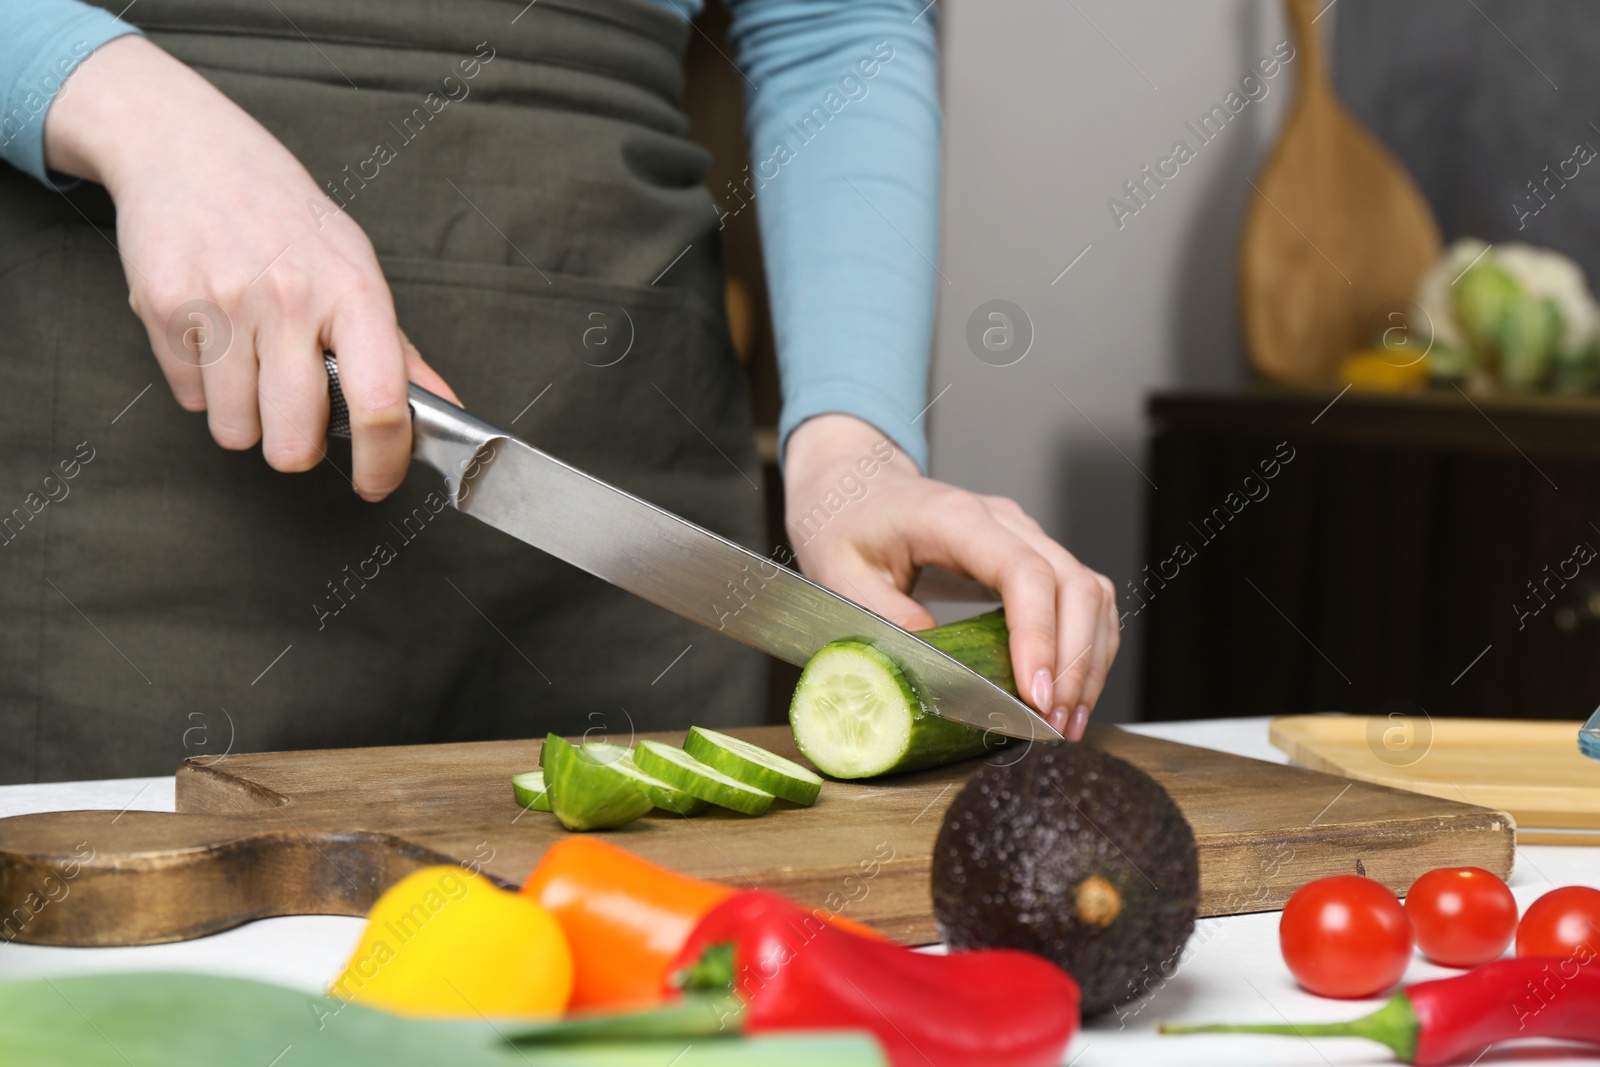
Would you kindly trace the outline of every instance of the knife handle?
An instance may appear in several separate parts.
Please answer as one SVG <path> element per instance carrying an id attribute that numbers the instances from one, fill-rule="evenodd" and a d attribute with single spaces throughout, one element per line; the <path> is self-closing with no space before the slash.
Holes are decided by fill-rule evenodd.
<path id="1" fill-rule="evenodd" d="M 412 421 L 412 455 L 445 476 L 453 503 L 459 508 L 465 499 L 468 480 L 486 467 L 499 444 L 510 436 L 446 400 L 411 382 L 408 389 Z M 324 362 L 329 384 L 329 408 L 328 435 L 347 439 L 351 437 L 349 411 L 341 385 L 335 355 L 324 351 Z"/>
<path id="2" fill-rule="evenodd" d="M 332 353 L 324 351 L 324 360 L 329 386 L 329 416 L 327 430 L 329 436 L 349 439 L 351 435 L 348 407 L 341 386 L 336 359 Z"/>

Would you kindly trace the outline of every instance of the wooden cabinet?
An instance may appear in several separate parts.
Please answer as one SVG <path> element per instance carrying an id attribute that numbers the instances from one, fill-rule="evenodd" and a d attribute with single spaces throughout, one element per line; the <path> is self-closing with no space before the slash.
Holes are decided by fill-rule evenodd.
<path id="1" fill-rule="evenodd" d="M 1406 396 L 1267 391 L 1227 395 L 1159 394 L 1148 405 L 1154 428 L 1144 571 L 1136 591 L 1121 590 L 1124 611 L 1138 611 L 1144 624 L 1143 717 L 1157 720 L 1334 710 L 1371 714 L 1397 710 L 1445 715 L 1578 719 L 1600 704 L 1600 399 L 1540 397 L 1470 398 L 1453 389 Z"/>

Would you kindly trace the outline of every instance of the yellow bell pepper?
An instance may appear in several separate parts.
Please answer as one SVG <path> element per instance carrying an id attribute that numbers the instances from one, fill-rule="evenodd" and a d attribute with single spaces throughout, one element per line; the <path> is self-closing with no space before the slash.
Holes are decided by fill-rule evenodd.
<path id="1" fill-rule="evenodd" d="M 334 997 L 413 1017 L 493 1019 L 559 1016 L 566 1008 L 573 988 L 574 962 L 566 937 L 555 918 L 532 898 L 498 888 L 485 877 L 456 866 L 432 866 L 412 873 L 385 892 L 368 913 L 367 927 L 348 965 L 328 991 Z"/>
<path id="2" fill-rule="evenodd" d="M 1409 347 L 1401 346 L 1392 348 L 1377 347 L 1351 353 L 1340 363 L 1339 374 L 1341 382 L 1357 389 L 1385 392 L 1396 392 L 1425 388 L 1430 374 L 1426 352 L 1418 352 Z"/>

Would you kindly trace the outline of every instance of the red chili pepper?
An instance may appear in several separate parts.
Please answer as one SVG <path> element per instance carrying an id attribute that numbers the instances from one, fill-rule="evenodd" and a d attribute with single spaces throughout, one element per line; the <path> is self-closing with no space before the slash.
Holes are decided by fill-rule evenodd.
<path id="1" fill-rule="evenodd" d="M 747 1032 L 806 1029 L 865 1029 L 875 1034 L 895 1067 L 971 1067 L 1055 1067 L 1078 1025 L 1079 988 L 1071 977 L 1041 957 L 1014 950 L 987 950 L 939 955 L 920 953 L 887 942 L 870 940 L 827 925 L 778 894 L 751 890 L 720 903 L 701 920 L 677 958 L 668 981 L 673 990 L 734 990 L 745 1003 L 741 1027 Z"/>
<path id="2" fill-rule="evenodd" d="M 1410 985 L 1374 1013 L 1348 1022 L 1327 1024 L 1161 1026 L 1162 1033 L 1236 1032 L 1312 1036 L 1357 1036 L 1386 1044 L 1402 1061 L 1423 1067 L 1467 1060 L 1493 1044 L 1520 1038 L 1549 1038 L 1600 1045 L 1600 967 L 1593 952 L 1583 946 L 1570 957 L 1504 959 L 1488 963 L 1462 975 Z"/>

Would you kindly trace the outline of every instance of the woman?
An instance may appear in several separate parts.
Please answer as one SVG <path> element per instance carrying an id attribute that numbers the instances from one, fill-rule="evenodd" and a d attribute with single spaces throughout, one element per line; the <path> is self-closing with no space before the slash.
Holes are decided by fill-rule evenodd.
<path id="1" fill-rule="evenodd" d="M 743 383 L 722 320 L 717 204 L 701 185 L 705 154 L 685 140 L 678 103 L 689 0 L 345 0 L 138 0 L 126 23 L 76 0 L 11 0 L 0 19 L 1 139 L 0 283 L 4 487 L 20 503 L 4 525 L 0 781 L 166 772 L 184 754 L 735 723 L 759 720 L 764 659 L 477 524 L 442 516 L 436 475 L 409 467 L 408 379 L 575 464 L 752 547 L 761 547 L 758 477 Z M 735 62 L 748 85 L 753 176 L 739 195 L 761 214 L 785 392 L 781 445 L 792 539 L 805 572 L 909 628 L 932 621 L 906 593 L 920 565 L 936 562 L 1000 590 L 1012 621 L 1014 659 L 1029 702 L 1077 735 L 1098 695 L 1119 639 L 1112 590 L 1012 504 L 927 479 L 921 423 L 931 314 L 938 129 L 931 16 L 916 4 L 746 0 L 732 5 Z M 354 425 L 351 446 L 327 445 L 323 349 L 337 354 Z M 151 350 L 177 408 L 152 387 Z"/>

